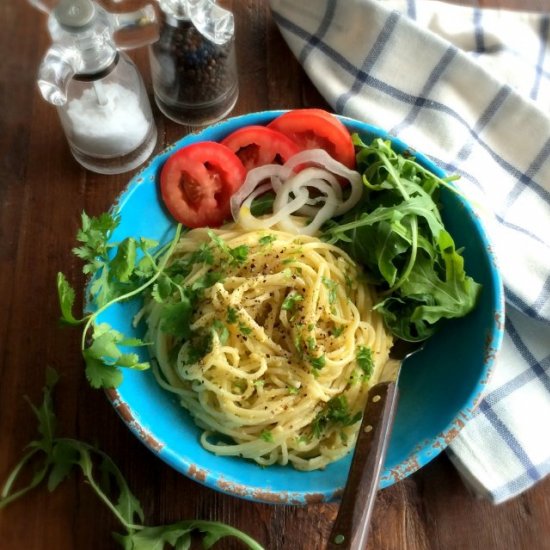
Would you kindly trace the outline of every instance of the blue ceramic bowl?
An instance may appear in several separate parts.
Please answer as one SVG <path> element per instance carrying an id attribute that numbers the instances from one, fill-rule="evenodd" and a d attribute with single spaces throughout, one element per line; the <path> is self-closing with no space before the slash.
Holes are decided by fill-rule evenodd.
<path id="1" fill-rule="evenodd" d="M 443 191 L 443 219 L 459 247 L 464 247 L 466 269 L 483 287 L 479 305 L 468 317 L 450 322 L 427 343 L 423 351 L 407 361 L 399 381 L 400 399 L 394 428 L 381 481 L 381 487 L 386 487 L 413 473 L 440 453 L 471 417 L 483 393 L 502 339 L 504 315 L 502 282 L 486 235 L 476 215 L 465 201 L 451 192 Z M 181 408 L 173 395 L 161 389 L 150 372 L 125 371 L 122 386 L 107 393 L 116 410 L 141 441 L 166 462 L 180 472 L 212 488 L 237 496 L 256 501 L 297 504 L 336 500 L 343 490 L 352 456 L 329 465 L 324 471 L 301 472 L 289 467 L 273 466 L 265 468 L 239 458 L 215 456 L 202 448 L 199 442 L 199 431 L 186 411 Z M 275 111 L 250 114 L 230 119 L 184 138 L 156 158 L 133 179 L 114 207 L 122 220 L 113 237 L 114 242 L 129 236 L 144 236 L 166 242 L 174 233 L 174 224 L 161 202 L 157 182 L 160 169 L 171 152 L 185 145 L 204 140 L 219 140 L 240 127 L 252 124 L 265 125 L 282 112 Z M 136 301 L 109 308 L 100 318 L 127 334 L 135 333 L 130 321 L 141 305 Z M 406 144 L 392 138 L 381 129 L 351 119 L 341 118 L 349 129 L 362 135 L 364 140 L 380 137 L 391 140 L 398 151 L 407 149 Z M 419 162 L 441 177 L 443 172 L 422 155 L 415 153 Z"/>

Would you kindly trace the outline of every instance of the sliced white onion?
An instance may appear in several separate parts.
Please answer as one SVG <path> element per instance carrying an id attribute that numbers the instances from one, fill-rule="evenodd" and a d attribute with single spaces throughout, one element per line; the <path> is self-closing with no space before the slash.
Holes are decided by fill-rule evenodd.
<path id="1" fill-rule="evenodd" d="M 234 219 L 247 229 L 266 229 L 277 225 L 281 229 L 294 233 L 312 235 L 316 233 L 326 221 L 335 216 L 343 214 L 356 205 L 361 197 L 363 187 L 361 175 L 332 158 L 327 152 L 321 149 L 302 151 L 293 156 L 283 165 L 266 165 L 253 169 L 249 172 L 243 185 L 231 199 L 231 211 Z M 272 216 L 257 218 L 252 215 L 250 210 L 254 199 L 272 189 L 275 193 Z M 343 200 L 343 190 L 337 176 L 349 181 L 351 191 L 347 199 Z M 310 223 L 306 225 L 303 219 L 296 219 L 297 215 L 310 217 Z M 293 169 L 303 165 L 310 166 L 295 174 Z M 314 189 L 316 194 L 311 195 Z"/>
<path id="2" fill-rule="evenodd" d="M 240 207 L 244 200 L 253 192 L 256 187 L 267 179 L 278 178 L 282 178 L 286 179 L 287 175 L 292 172 L 281 165 L 275 164 L 267 164 L 250 170 L 247 175 L 243 184 L 231 198 L 230 202 L 232 215 L 236 222 Z"/>
<path id="3" fill-rule="evenodd" d="M 274 214 L 267 217 L 257 218 L 252 215 L 250 210 L 251 202 L 253 201 L 246 200 L 241 207 L 239 214 L 238 221 L 241 226 L 246 229 L 256 230 L 261 229 L 268 229 L 281 222 L 285 217 L 289 217 L 293 213 L 300 209 L 307 201 L 308 196 L 306 192 L 300 191 L 297 196 L 277 211 L 274 210 Z"/>

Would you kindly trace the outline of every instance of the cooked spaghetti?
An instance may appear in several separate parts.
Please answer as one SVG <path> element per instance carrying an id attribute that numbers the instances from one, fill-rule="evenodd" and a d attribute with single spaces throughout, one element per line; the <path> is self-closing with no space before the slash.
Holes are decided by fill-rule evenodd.
<path id="1" fill-rule="evenodd" d="M 245 231 L 232 224 L 216 231 L 201 229 L 191 230 L 183 236 L 169 261 L 168 280 L 158 285 L 144 308 L 157 378 L 162 387 L 176 394 L 202 431 L 201 442 L 205 448 L 219 455 L 241 456 L 265 465 L 290 463 L 299 470 L 319 469 L 344 456 L 353 448 L 368 390 L 378 379 L 382 365 L 387 361 L 391 340 L 381 318 L 373 309 L 375 297 L 356 264 L 341 250 L 316 238 L 277 231 Z"/>

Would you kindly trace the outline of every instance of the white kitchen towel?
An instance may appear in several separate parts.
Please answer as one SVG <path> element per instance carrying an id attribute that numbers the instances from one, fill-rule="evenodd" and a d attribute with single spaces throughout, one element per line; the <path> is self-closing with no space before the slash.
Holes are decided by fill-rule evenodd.
<path id="1" fill-rule="evenodd" d="M 364 120 L 387 130 L 427 156 L 447 172 L 462 176 L 457 184 L 480 210 L 496 248 L 505 284 L 507 311 L 504 344 L 486 394 L 472 419 L 449 446 L 449 455 L 471 489 L 498 504 L 524 491 L 550 472 L 550 120 L 547 112 L 550 105 L 550 56 L 548 40 L 549 16 L 464 7 L 426 0 L 411 1 L 343 0 L 270 0 L 273 17 L 289 46 L 319 91 L 337 113 Z"/>

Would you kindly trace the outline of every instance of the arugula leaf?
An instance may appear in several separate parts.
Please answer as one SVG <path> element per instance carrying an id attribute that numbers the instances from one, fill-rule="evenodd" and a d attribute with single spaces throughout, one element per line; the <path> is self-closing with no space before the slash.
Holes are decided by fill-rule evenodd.
<path id="1" fill-rule="evenodd" d="M 273 204 L 275 199 L 275 194 L 271 191 L 261 195 L 253 200 L 250 210 L 252 215 L 256 217 L 272 212 L 273 208 Z"/>
<path id="2" fill-rule="evenodd" d="M 464 316 L 474 308 L 480 291 L 480 285 L 465 274 L 463 257 L 455 248 L 453 240 L 444 227 L 438 207 L 438 194 L 441 187 L 457 192 L 449 183 L 453 178 L 439 178 L 424 168 L 408 153 L 399 154 L 393 150 L 390 142 L 376 139 L 370 144 L 363 143 L 359 136 L 354 135 L 353 140 L 358 150 L 357 157 L 358 169 L 362 172 L 365 191 L 358 205 L 337 220 L 325 224 L 323 238 L 344 248 L 357 262 L 365 267 L 369 281 L 379 285 L 383 299 L 374 307 L 381 313 L 388 328 L 399 338 L 416 341 L 428 338 L 437 328 L 441 320 Z"/>

